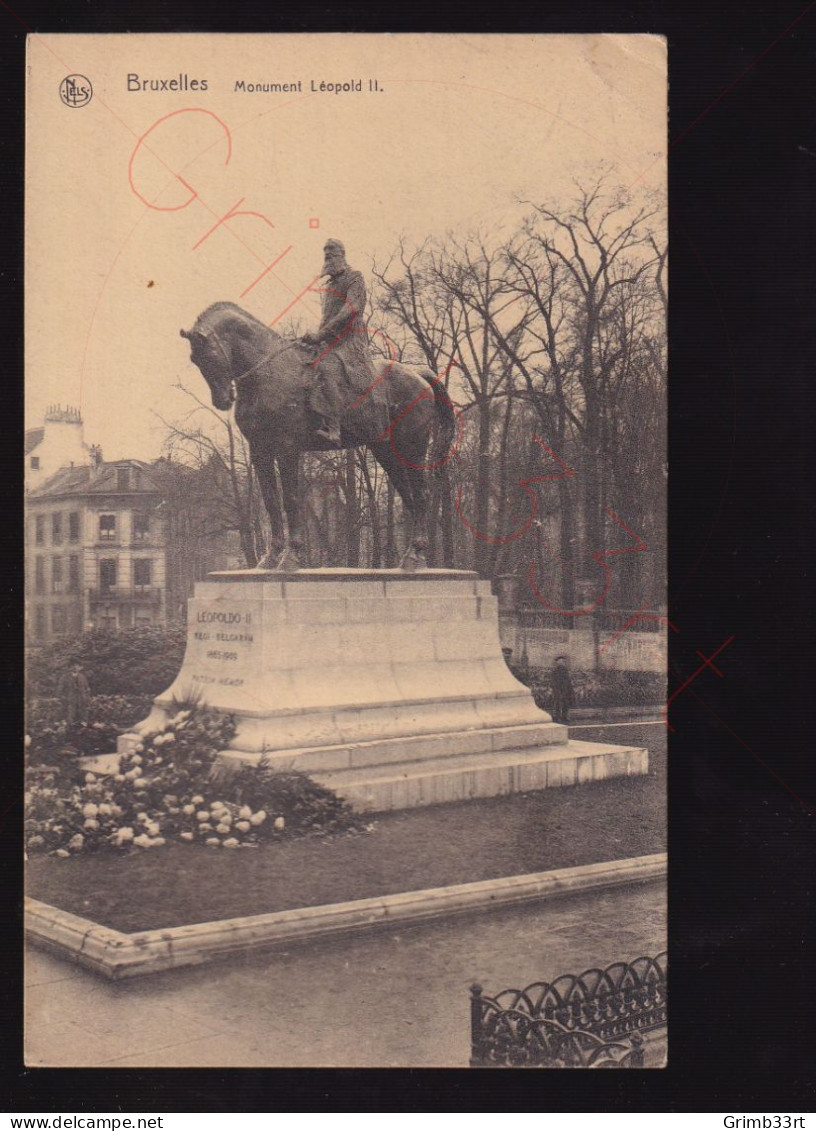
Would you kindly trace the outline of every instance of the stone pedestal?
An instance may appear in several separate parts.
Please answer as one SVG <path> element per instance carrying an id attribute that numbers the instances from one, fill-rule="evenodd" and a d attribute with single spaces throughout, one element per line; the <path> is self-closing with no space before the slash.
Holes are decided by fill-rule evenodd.
<path id="1" fill-rule="evenodd" d="M 237 733 L 224 757 L 256 761 L 263 755 L 274 765 L 301 770 L 329 786 L 360 810 L 394 809 L 578 782 L 614 774 L 647 772 L 647 751 L 568 741 L 567 729 L 535 706 L 530 690 L 513 677 L 501 656 L 496 603 L 487 582 L 466 571 L 429 570 L 411 574 L 396 570 L 320 569 L 287 574 L 269 571 L 240 571 L 211 574 L 188 603 L 188 646 L 178 678 L 156 701 L 151 716 L 119 741 L 122 750 L 175 712 L 174 702 L 192 697 L 237 717 Z"/>

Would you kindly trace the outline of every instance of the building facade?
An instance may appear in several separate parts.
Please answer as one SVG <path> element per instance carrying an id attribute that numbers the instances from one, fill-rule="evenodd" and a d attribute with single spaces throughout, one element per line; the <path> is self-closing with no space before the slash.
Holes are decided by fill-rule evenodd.
<path id="1" fill-rule="evenodd" d="M 26 637 L 30 646 L 45 646 L 50 642 L 95 629 L 115 632 L 141 625 L 183 621 L 194 584 L 213 570 L 243 567 L 237 533 L 216 526 L 208 520 L 208 494 L 195 488 L 196 471 L 162 459 L 149 463 L 133 459 L 104 462 L 100 447 L 84 444 L 81 417 L 76 409 L 52 408 L 47 415 L 43 427 L 26 432 Z"/>
<path id="2" fill-rule="evenodd" d="M 130 459 L 107 464 L 99 459 L 86 467 L 64 467 L 27 493 L 27 635 L 35 645 L 96 628 L 116 631 L 142 624 L 167 622 L 165 523 L 161 513 L 161 499 L 149 464 Z"/>

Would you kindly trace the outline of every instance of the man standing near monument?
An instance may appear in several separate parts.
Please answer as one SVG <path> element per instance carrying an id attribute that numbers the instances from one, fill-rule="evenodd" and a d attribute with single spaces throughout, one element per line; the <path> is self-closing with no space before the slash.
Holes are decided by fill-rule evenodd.
<path id="1" fill-rule="evenodd" d="M 321 348 L 313 364 L 317 370 L 317 379 L 310 397 L 310 407 L 321 420 L 315 434 L 329 444 L 340 445 L 340 418 L 344 403 L 344 387 L 349 386 L 358 397 L 366 396 L 376 380 L 368 345 L 368 335 L 365 320 L 366 289 L 362 274 L 350 268 L 346 262 L 344 245 L 339 240 L 329 239 L 324 246 L 324 274 L 329 276 L 330 281 L 323 294 L 321 323 L 316 333 L 307 333 L 301 339 L 305 344 Z M 372 409 L 379 399 L 375 396 L 371 401 Z"/>
<path id="2" fill-rule="evenodd" d="M 552 715 L 555 722 L 568 725 L 570 708 L 574 705 L 574 691 L 565 658 L 562 654 L 556 658 L 551 677 L 553 694 L 553 704 Z"/>
<path id="3" fill-rule="evenodd" d="M 90 708 L 90 688 L 80 663 L 73 662 L 69 670 L 61 678 L 58 685 L 57 692 L 60 703 L 61 718 L 65 720 L 69 727 L 88 724 Z"/>

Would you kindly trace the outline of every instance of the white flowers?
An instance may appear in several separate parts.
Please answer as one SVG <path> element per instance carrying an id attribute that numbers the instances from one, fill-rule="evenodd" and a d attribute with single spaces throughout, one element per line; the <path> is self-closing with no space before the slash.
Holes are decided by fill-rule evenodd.
<path id="1" fill-rule="evenodd" d="M 180 839 L 187 842 L 192 842 L 194 839 L 194 834 L 191 832 L 185 832 L 180 832 Z"/>
<path id="2" fill-rule="evenodd" d="M 216 826 L 216 832 L 217 832 L 223 835 L 229 833 L 231 830 L 230 825 L 222 822 Z"/>
<path id="3" fill-rule="evenodd" d="M 85 782 L 89 784 L 94 784 L 97 780 L 96 775 L 90 772 L 85 774 Z"/>
<path id="4" fill-rule="evenodd" d="M 201 822 L 205 822 L 209 820 L 210 816 L 210 812 L 206 810 L 202 810 L 196 813 L 197 820 Z"/>
<path id="5" fill-rule="evenodd" d="M 84 824 L 84 828 L 91 830 L 95 830 L 99 828 L 99 823 L 95 818 L 90 818 L 85 820 Z"/>
<path id="6" fill-rule="evenodd" d="M 71 856 L 70 852 L 64 849 L 56 849 L 55 855 L 60 858 L 67 858 Z"/>
<path id="7" fill-rule="evenodd" d="M 182 807 L 182 813 L 188 816 L 192 815 L 196 812 L 194 804 L 188 804 Z"/>
<path id="8" fill-rule="evenodd" d="M 84 836 L 77 832 L 68 843 L 67 848 L 76 851 L 80 851 L 84 845 Z"/>
<path id="9" fill-rule="evenodd" d="M 274 824 L 274 828 L 278 830 L 283 830 L 285 826 L 285 818 L 282 816 L 278 816 L 280 817 L 275 818 Z"/>
<path id="10" fill-rule="evenodd" d="M 260 810 L 251 816 L 250 820 L 250 824 L 255 827 L 259 826 L 266 820 L 267 814 L 264 810 Z"/>
<path id="11" fill-rule="evenodd" d="M 108 816 L 112 815 L 112 806 L 107 803 L 101 803 L 98 807 L 98 814 L 101 816 Z"/>
<path id="12" fill-rule="evenodd" d="M 204 802 L 204 798 L 199 795 L 195 795 L 191 800 L 193 805 L 202 805 Z"/>
<path id="13" fill-rule="evenodd" d="M 238 820 L 235 825 L 236 830 L 242 833 L 247 833 L 251 830 L 251 825 L 249 820 Z"/>
<path id="14" fill-rule="evenodd" d="M 99 808 L 96 804 L 88 803 L 83 808 L 82 812 L 84 817 L 89 818 L 95 818 L 99 812 Z"/>
<path id="15" fill-rule="evenodd" d="M 230 837 L 223 841 L 223 848 L 235 848 L 239 847 L 239 842 L 235 837 Z"/>
<path id="16" fill-rule="evenodd" d="M 211 847 L 220 847 L 221 841 L 216 837 L 210 837 L 205 840 L 205 844 Z"/>
<path id="17" fill-rule="evenodd" d="M 133 838 L 133 844 L 141 848 L 162 847 L 166 842 L 163 837 L 150 836 L 146 832 Z"/>
<path id="18" fill-rule="evenodd" d="M 175 735 L 170 731 L 156 735 L 153 740 L 153 744 L 154 748 L 175 741 Z"/>
<path id="19" fill-rule="evenodd" d="M 133 842 L 135 838 L 133 827 L 120 827 L 113 835 L 112 839 L 117 847 L 121 847 L 127 843 Z"/>
<path id="20" fill-rule="evenodd" d="M 248 806 L 245 805 L 240 808 L 238 815 L 242 820 L 249 820 L 252 816 L 252 809 Z"/>

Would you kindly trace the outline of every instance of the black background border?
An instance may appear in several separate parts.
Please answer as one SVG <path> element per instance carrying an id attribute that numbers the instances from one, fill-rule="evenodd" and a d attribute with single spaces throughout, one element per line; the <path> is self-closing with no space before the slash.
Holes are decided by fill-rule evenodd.
<path id="1" fill-rule="evenodd" d="M 648 32 L 668 37 L 670 80 L 670 595 L 672 688 L 676 687 L 731 636 L 718 661 L 722 678 L 708 669 L 673 704 L 670 749 L 670 886 L 671 996 L 670 1067 L 642 1074 L 443 1070 L 52 1070 L 21 1067 L 20 886 L 5 893 L 9 933 L 3 952 L 4 1062 L 3 1108 L 7 1111 L 576 1111 L 805 1111 L 814 1093 L 810 977 L 813 798 L 810 727 L 812 615 L 808 581 L 808 534 L 813 524 L 813 247 L 816 187 L 816 6 L 783 1 L 751 11 L 732 0 L 719 4 L 554 2 L 493 8 L 416 3 L 391 12 L 305 3 L 275 13 L 212 3 L 41 3 L 18 0 L 14 16 L 0 3 L 0 154 L 4 206 L 0 356 L 5 411 L 2 416 L 6 527 L 0 585 L 5 642 L 0 653 L 6 683 L 2 803 L 3 881 L 19 883 L 19 768 L 21 633 L 20 496 L 22 457 L 22 247 L 24 31 L 319 31 Z"/>

